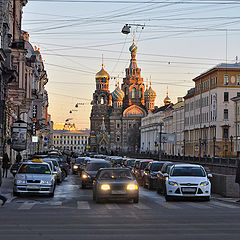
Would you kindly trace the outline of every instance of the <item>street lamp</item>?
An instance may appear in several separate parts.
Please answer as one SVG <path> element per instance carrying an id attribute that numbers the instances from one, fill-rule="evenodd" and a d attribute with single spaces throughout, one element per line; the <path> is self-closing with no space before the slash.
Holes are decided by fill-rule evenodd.
<path id="1" fill-rule="evenodd" d="M 75 107 L 78 108 L 80 104 L 81 105 L 86 105 L 83 103 L 76 103 Z"/>
<path id="2" fill-rule="evenodd" d="M 216 143 L 216 137 L 213 137 L 213 157 L 215 157 L 215 153 Z"/>
<path id="3" fill-rule="evenodd" d="M 129 34 L 132 26 L 141 27 L 143 30 L 145 26 L 146 25 L 138 24 L 125 24 L 124 27 L 123 27 L 121 32 L 124 34 Z"/>
<path id="4" fill-rule="evenodd" d="M 199 138 L 199 156 L 201 159 L 201 148 L 202 140 L 203 139 Z"/>
<path id="5" fill-rule="evenodd" d="M 183 139 L 184 148 L 183 149 L 183 155 L 185 158 L 185 147 L 186 141 L 187 140 Z"/>
<path id="6" fill-rule="evenodd" d="M 231 146 L 231 156 L 232 154 L 233 148 L 232 150 L 233 143 L 232 145 L 233 141 L 233 136 L 231 134 L 230 138 Z"/>
<path id="7" fill-rule="evenodd" d="M 72 110 L 69 111 L 70 114 L 75 111 L 79 111 L 77 110 L 72 109 Z"/>
<path id="8" fill-rule="evenodd" d="M 161 161 L 162 155 L 162 128 L 164 123 L 162 122 L 160 122 L 160 126 L 159 139 L 159 158 Z"/>

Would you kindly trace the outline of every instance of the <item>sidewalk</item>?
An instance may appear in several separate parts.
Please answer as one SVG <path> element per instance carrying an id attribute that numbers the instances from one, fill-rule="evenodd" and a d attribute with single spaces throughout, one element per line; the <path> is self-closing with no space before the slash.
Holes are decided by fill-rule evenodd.
<path id="1" fill-rule="evenodd" d="M 240 203 L 235 202 L 240 199 L 238 198 L 230 198 L 224 197 L 220 195 L 216 194 L 212 194 L 212 195 L 211 199 L 224 202 L 237 204 L 240 205 Z"/>
<path id="2" fill-rule="evenodd" d="M 9 171 L 8 173 L 8 177 L 6 178 L 2 178 L 1 194 L 7 198 L 8 199 L 7 202 L 11 201 L 13 197 L 12 193 L 13 191 L 13 183 L 14 179 L 11 173 Z"/>

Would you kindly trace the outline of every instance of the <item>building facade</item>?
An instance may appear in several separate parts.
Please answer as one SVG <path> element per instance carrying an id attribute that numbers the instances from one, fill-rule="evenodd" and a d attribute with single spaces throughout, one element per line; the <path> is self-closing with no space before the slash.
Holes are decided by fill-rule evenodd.
<path id="1" fill-rule="evenodd" d="M 186 155 L 197 156 L 202 156 L 206 155 L 215 156 L 223 156 L 221 157 L 231 156 L 236 154 L 236 148 L 234 148 L 234 140 L 233 136 L 235 136 L 234 102 L 229 100 L 236 96 L 240 91 L 240 63 L 234 64 L 220 64 L 207 71 L 194 79 L 195 84 L 195 88 L 188 91 L 187 95 L 185 97 L 185 112 L 184 120 L 185 124 L 184 128 L 185 152 Z"/>
<path id="2" fill-rule="evenodd" d="M 131 53 L 131 58 L 129 67 L 125 71 L 126 75 L 120 88 L 119 82 L 114 90 L 111 94 L 109 90 L 109 75 L 103 68 L 96 76 L 96 90 L 93 96 L 91 116 L 90 119 L 91 123 L 90 146 L 92 151 L 104 153 L 108 151 L 113 152 L 135 152 L 140 150 L 140 131 L 141 119 L 146 116 L 148 112 L 154 109 L 154 103 L 156 95 L 151 86 L 145 89 L 145 85 L 141 76 L 141 70 L 137 65 L 136 57 L 137 47 L 134 42 L 129 49 Z"/>

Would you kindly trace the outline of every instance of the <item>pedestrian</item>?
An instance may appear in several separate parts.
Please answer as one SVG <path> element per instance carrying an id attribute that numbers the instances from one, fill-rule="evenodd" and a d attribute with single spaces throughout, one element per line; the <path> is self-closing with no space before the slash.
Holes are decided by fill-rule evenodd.
<path id="1" fill-rule="evenodd" d="M 238 159 L 238 165 L 236 173 L 236 177 L 235 182 L 239 184 L 239 199 L 240 197 L 240 159 Z M 240 199 L 238 200 L 236 201 L 240 203 Z"/>
<path id="2" fill-rule="evenodd" d="M 1 196 L 1 191 L 0 193 L 0 199 L 2 202 L 2 207 L 4 205 L 7 200 L 7 198 L 2 195 Z M 2 184 L 2 179 L 0 175 L 0 188 Z"/>
<path id="3" fill-rule="evenodd" d="M 8 170 L 10 162 L 9 158 L 7 153 L 4 153 L 2 161 L 3 174 L 3 178 L 5 176 L 7 179 Z"/>
<path id="4" fill-rule="evenodd" d="M 21 162 L 22 158 L 21 154 L 20 153 L 19 151 L 16 157 L 16 163 L 20 164 L 19 163 Z"/>

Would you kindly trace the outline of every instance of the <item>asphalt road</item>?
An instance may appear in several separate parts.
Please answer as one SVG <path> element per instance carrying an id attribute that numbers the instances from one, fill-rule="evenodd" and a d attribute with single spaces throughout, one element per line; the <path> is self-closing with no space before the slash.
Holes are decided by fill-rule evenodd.
<path id="1" fill-rule="evenodd" d="M 212 239 L 240 239 L 240 205 L 212 200 L 208 202 L 187 201 L 165 202 L 164 198 L 155 192 L 141 189 L 140 192 L 140 200 L 139 204 L 120 202 L 110 202 L 101 204 L 97 204 L 92 201 L 92 190 L 88 189 L 84 190 L 80 188 L 79 176 L 69 176 L 62 184 L 57 186 L 55 197 L 53 198 L 34 196 L 25 196 L 14 198 L 8 203 L 4 207 L 0 207 L 0 240 L 29 240 L 77 240 L 81 239 L 88 240 L 124 240 L 135 239 L 139 240 L 156 239 Z"/>

